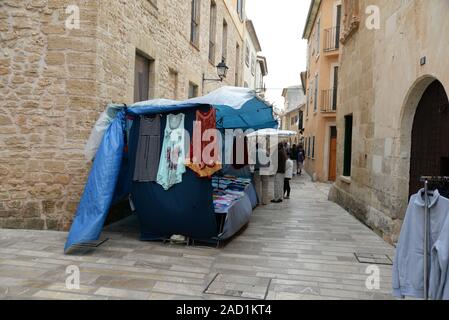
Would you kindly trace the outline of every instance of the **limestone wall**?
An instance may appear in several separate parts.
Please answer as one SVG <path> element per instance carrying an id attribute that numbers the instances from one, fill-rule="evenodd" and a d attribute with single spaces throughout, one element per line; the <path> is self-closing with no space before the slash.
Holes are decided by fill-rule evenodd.
<path id="1" fill-rule="evenodd" d="M 89 166 L 83 160 L 82 149 L 87 136 L 100 108 L 96 95 L 95 78 L 97 1 L 80 1 L 82 30 L 65 30 L 65 9 L 69 1 L 53 0 L 32 0 L 24 1 L 6 0 L 0 2 L 0 32 L 1 37 L 0 66 L 0 227 L 47 229 L 67 229 L 70 218 L 76 208 Z"/>
<path id="2" fill-rule="evenodd" d="M 350 37 L 342 48 L 340 75 L 339 107 L 337 119 L 338 125 L 338 176 L 343 174 L 344 116 L 352 113 L 354 118 L 352 164 L 352 179 L 338 179 L 329 197 L 339 203 L 383 236 L 389 242 L 396 242 L 408 202 L 411 138 L 411 129 L 416 108 L 426 84 L 430 84 L 429 79 L 437 79 L 442 82 L 447 92 L 449 92 L 449 60 L 445 58 L 449 50 L 449 42 L 441 39 L 449 39 L 449 2 L 444 0 L 420 1 L 381 0 L 375 3 L 380 9 L 381 26 L 379 30 L 368 30 L 365 25 L 366 15 L 362 15 L 359 29 Z M 364 0 L 360 2 L 360 12 L 363 13 L 370 2 Z M 420 60 L 422 56 L 427 56 L 427 64 L 421 67 Z"/>
<path id="3" fill-rule="evenodd" d="M 208 77 L 216 77 L 216 68 L 208 61 L 209 1 L 201 1 L 200 47 L 195 49 L 189 42 L 190 26 L 189 0 L 126 0 L 1 0 L 0 6 L 0 228 L 21 228 L 67 230 L 78 205 L 91 164 L 86 162 L 83 155 L 83 149 L 92 127 L 107 102 L 133 103 L 135 52 L 139 50 L 155 60 L 154 79 L 154 97 L 173 98 L 173 88 L 178 86 L 177 99 L 186 99 L 189 80 L 197 84 L 202 95 L 202 72 Z M 224 84 L 234 85 L 235 49 L 237 41 L 242 49 L 243 27 L 234 25 L 229 6 L 218 0 L 217 57 L 221 55 L 221 21 L 225 17 L 228 23 L 228 56 L 229 76 L 225 83 L 206 83 L 204 94 Z M 74 4 L 80 8 L 80 29 L 68 30 L 65 26 L 67 6 Z M 178 73 L 176 85 L 170 69 Z"/>

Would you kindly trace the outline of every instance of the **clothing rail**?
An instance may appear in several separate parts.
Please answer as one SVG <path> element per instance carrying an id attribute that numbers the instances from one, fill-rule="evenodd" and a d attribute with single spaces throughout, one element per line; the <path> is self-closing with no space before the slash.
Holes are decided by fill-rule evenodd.
<path id="1" fill-rule="evenodd" d="M 424 183 L 424 197 L 425 201 L 424 224 L 424 244 L 423 242 L 424 250 L 424 299 L 429 301 L 429 289 L 428 291 L 429 283 L 429 254 L 430 218 L 430 211 L 429 204 L 430 206 L 429 191 L 429 183 L 436 182 L 442 182 L 449 183 L 449 176 L 421 176 L 420 181 Z"/>
<path id="2" fill-rule="evenodd" d="M 420 182 L 426 182 L 424 181 L 433 182 L 449 182 L 449 176 L 423 176 L 420 178 Z"/>

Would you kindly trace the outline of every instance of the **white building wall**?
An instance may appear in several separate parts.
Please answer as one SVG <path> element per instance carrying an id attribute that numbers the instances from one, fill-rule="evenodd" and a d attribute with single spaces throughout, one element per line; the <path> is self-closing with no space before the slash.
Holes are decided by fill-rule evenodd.
<path id="1" fill-rule="evenodd" d="M 243 61 L 244 75 L 244 86 L 253 89 L 257 89 L 256 80 L 257 58 L 257 52 L 254 44 L 251 39 L 250 35 L 246 32 L 244 43 Z M 249 49 L 247 52 L 247 48 Z"/>

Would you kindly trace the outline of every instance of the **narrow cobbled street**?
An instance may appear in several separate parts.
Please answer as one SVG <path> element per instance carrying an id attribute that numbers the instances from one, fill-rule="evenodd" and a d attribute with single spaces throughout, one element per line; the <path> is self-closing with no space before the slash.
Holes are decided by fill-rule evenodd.
<path id="1" fill-rule="evenodd" d="M 67 233 L 61 232 L 12 230 L 0 230 L 0 299 L 224 299 L 391 299 L 391 260 L 394 254 L 394 248 L 386 243 L 373 232 L 337 205 L 327 200 L 328 185 L 311 183 L 309 177 L 302 176 L 293 180 L 292 199 L 282 203 L 259 208 L 255 211 L 247 228 L 221 248 L 142 242 L 138 240 L 138 227 L 133 218 L 108 227 L 101 237 L 109 239 L 96 249 L 88 249 L 76 255 L 63 255 L 63 248 Z M 73 265 L 80 269 L 80 289 L 70 289 L 66 287 L 67 267 Z M 370 287 L 369 277 L 374 269 L 379 271 L 380 289 Z"/>

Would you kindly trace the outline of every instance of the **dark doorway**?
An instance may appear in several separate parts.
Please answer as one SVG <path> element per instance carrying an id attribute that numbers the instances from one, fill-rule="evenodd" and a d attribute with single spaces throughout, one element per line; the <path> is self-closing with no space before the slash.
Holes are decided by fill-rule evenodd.
<path id="1" fill-rule="evenodd" d="M 449 107 L 448 98 L 443 86 L 438 80 L 430 84 L 424 93 L 418 105 L 413 122 L 410 167 L 410 179 L 409 192 L 411 196 L 421 189 L 423 184 L 420 181 L 420 177 L 424 175 L 438 176 L 443 175 L 449 175 Z"/>
<path id="2" fill-rule="evenodd" d="M 330 136 L 329 157 L 329 176 L 328 180 L 331 181 L 336 181 L 336 177 L 337 169 L 336 171 L 337 157 L 336 159 L 337 151 L 337 127 L 333 126 L 330 129 Z"/>

